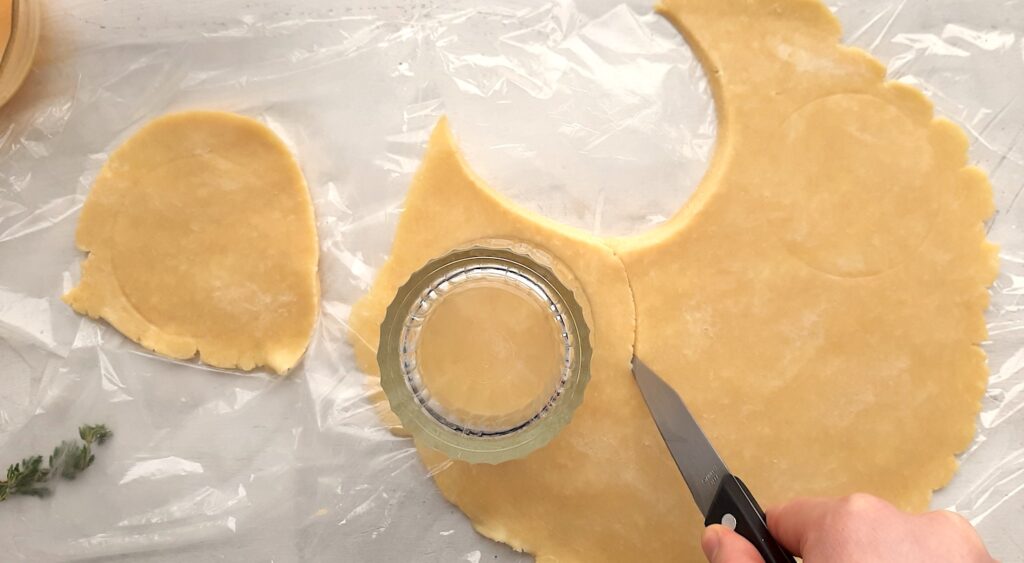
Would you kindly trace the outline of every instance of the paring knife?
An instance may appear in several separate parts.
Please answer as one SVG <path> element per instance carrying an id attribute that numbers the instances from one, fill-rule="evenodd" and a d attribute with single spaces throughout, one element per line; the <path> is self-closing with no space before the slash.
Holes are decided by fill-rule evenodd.
<path id="1" fill-rule="evenodd" d="M 753 544 L 766 563 L 795 563 L 795 559 L 775 541 L 768 531 L 764 513 L 745 484 L 737 477 L 731 474 L 677 393 L 668 384 L 637 358 L 633 358 L 633 372 L 643 396 L 659 430 L 698 507 L 705 517 L 705 526 L 720 524 L 733 529 Z"/>

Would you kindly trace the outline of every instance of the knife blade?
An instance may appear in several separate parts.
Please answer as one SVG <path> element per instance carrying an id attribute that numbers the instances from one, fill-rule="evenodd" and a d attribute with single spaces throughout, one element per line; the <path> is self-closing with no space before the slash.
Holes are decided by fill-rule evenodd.
<path id="1" fill-rule="evenodd" d="M 773 539 L 768 530 L 764 513 L 744 483 L 737 477 L 731 474 L 678 393 L 638 358 L 633 359 L 634 376 L 659 431 L 697 506 L 705 517 L 705 525 L 722 524 L 733 529 L 753 544 L 766 563 L 795 563 L 795 559 Z"/>

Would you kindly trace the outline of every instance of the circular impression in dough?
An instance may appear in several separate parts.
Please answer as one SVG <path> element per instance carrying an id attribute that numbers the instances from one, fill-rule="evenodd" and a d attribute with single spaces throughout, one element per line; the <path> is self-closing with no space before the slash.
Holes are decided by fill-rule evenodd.
<path id="1" fill-rule="evenodd" d="M 303 356 L 317 316 L 319 289 L 317 276 L 318 244 L 311 201 L 301 170 L 284 143 L 269 128 L 254 119 L 223 112 L 193 111 L 165 116 L 150 122 L 113 152 L 97 178 L 85 202 L 76 237 L 77 246 L 90 254 L 83 264 L 81 282 L 63 298 L 79 313 L 104 319 L 129 338 L 163 355 L 184 360 L 198 354 L 202 361 L 214 366 L 250 370 L 263 365 L 283 375 Z"/>

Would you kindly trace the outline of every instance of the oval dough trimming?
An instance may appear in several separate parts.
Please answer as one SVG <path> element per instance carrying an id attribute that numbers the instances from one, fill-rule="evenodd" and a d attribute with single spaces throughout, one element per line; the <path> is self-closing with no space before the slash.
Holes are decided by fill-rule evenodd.
<path id="1" fill-rule="evenodd" d="M 64 297 L 77 312 L 105 319 L 126 336 L 159 353 L 182 360 L 199 354 L 201 360 L 217 367 L 251 369 L 262 365 L 284 374 L 300 360 L 310 338 L 318 310 L 319 288 L 317 277 L 318 248 L 312 203 L 302 173 L 287 147 L 268 127 L 252 119 L 224 112 L 192 111 L 161 117 L 146 125 L 112 153 L 86 199 L 76 236 L 77 247 L 90 253 L 82 266 L 82 281 Z"/>

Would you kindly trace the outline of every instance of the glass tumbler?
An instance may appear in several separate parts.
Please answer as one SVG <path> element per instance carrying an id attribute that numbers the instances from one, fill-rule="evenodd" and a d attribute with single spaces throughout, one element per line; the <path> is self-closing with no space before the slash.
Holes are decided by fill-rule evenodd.
<path id="1" fill-rule="evenodd" d="M 547 443 L 566 425 L 581 402 L 589 379 L 592 353 L 585 295 L 570 270 L 547 252 L 519 241 L 483 240 L 464 246 L 433 260 L 412 275 L 396 294 L 382 322 L 378 355 L 382 387 L 394 412 L 419 444 L 441 451 L 451 458 L 474 463 L 497 463 L 522 457 Z M 485 377 L 476 368 L 486 365 L 493 376 Z M 506 371 L 524 376 L 519 379 L 504 377 Z M 462 326 L 469 319 L 475 319 L 472 326 Z M 501 357 L 487 358 L 492 352 Z"/>

